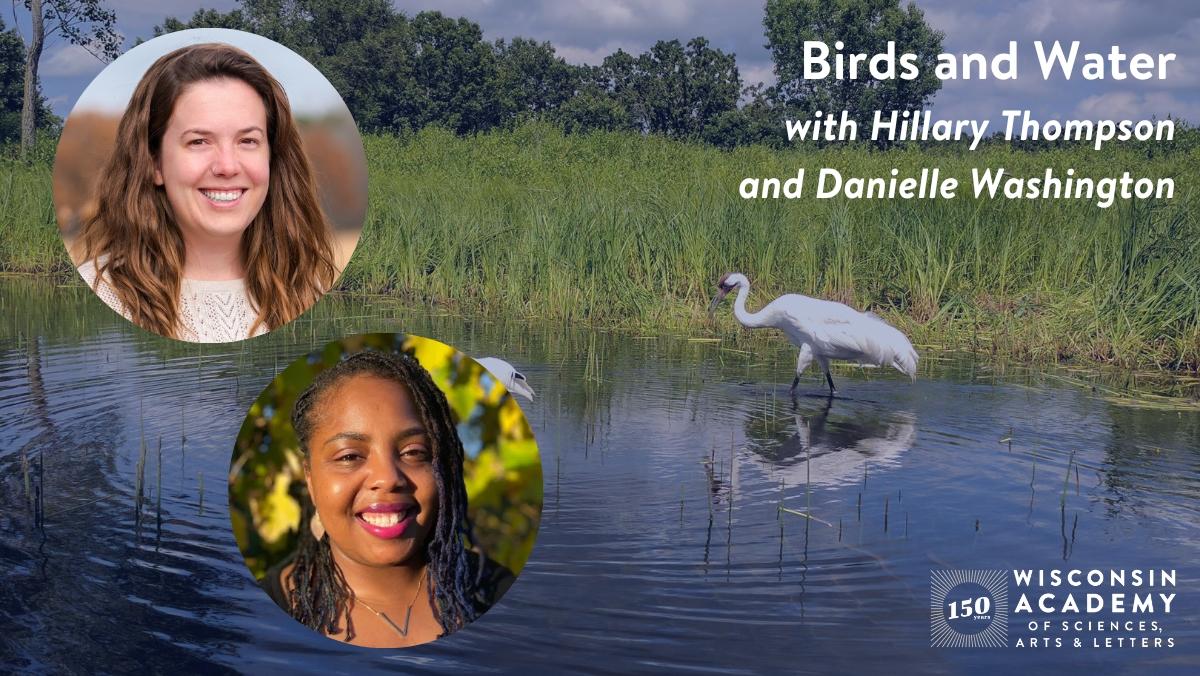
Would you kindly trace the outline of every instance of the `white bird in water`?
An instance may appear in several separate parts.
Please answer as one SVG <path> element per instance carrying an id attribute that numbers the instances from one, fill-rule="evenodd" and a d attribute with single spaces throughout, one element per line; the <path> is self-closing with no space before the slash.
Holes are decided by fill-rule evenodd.
<path id="1" fill-rule="evenodd" d="M 478 358 L 476 362 L 490 372 L 492 376 L 510 392 L 531 401 L 534 397 L 534 393 L 525 376 L 519 372 L 510 364 L 502 359 L 492 357 Z"/>
<path id="2" fill-rule="evenodd" d="M 730 290 L 739 289 L 734 304 L 734 315 L 741 324 L 751 329 L 768 327 L 782 330 L 799 349 L 796 372 L 790 391 L 794 395 L 802 373 L 815 358 L 825 374 L 832 396 L 836 391 L 830 372 L 830 360 L 845 360 L 873 366 L 892 366 L 915 381 L 918 355 L 906 336 L 871 312 L 859 312 L 841 303 L 792 294 L 780 296 L 757 313 L 747 312 L 746 304 L 750 283 L 745 275 L 738 273 L 725 273 L 718 282 L 719 290 L 709 307 L 710 316 Z"/>

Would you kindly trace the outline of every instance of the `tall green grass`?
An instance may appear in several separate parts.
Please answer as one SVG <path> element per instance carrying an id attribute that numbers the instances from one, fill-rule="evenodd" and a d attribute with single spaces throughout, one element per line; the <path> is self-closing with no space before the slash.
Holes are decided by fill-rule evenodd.
<path id="1" fill-rule="evenodd" d="M 817 295 L 876 310 L 924 344 L 965 347 L 1043 361 L 1087 360 L 1176 369 L 1196 369 L 1200 363 L 1200 230 L 1194 181 L 1200 174 L 1200 154 L 1193 150 L 1152 157 L 1113 145 L 1101 152 L 1083 148 L 1030 153 L 999 146 L 972 152 L 946 147 L 879 152 L 861 148 L 792 149 L 743 148 L 731 151 L 620 132 L 566 137 L 553 127 L 536 124 L 464 139 L 437 128 L 404 137 L 365 137 L 370 173 L 370 207 L 362 241 L 340 284 L 346 290 L 390 295 L 410 304 L 439 304 L 464 313 L 619 327 L 639 331 L 712 331 L 703 312 L 721 272 L 742 271 L 753 281 L 752 309 L 787 291 Z M 1121 174 L 1176 179 L 1175 199 L 1160 202 L 1120 201 L 1103 210 L 1089 200 L 974 200 L 969 184 L 971 168 L 1005 167 L 1012 176 L 1040 176 L 1047 167 L 1099 178 Z M 8 269 L 54 269 L 66 260 L 50 220 L 48 170 L 4 166 L 0 179 L 0 215 L 22 223 L 22 232 L 0 234 L 0 264 Z M 835 167 L 848 176 L 886 176 L 894 166 L 907 176 L 935 166 L 962 182 L 954 200 L 817 200 L 811 195 L 819 168 Z M 806 198 L 799 200 L 742 200 L 736 190 L 743 177 L 792 177 L 801 166 L 807 169 Z M 729 332 L 733 325 L 726 306 L 716 331 Z M 11 200 L 3 194 L 5 180 L 16 185 Z"/>
<path id="2" fill-rule="evenodd" d="M 721 272 L 742 271 L 753 281 L 752 308 L 784 292 L 802 292 L 876 309 L 926 343 L 968 346 L 1039 360 L 1090 359 L 1132 365 L 1193 369 L 1200 363 L 1200 232 L 1195 185 L 1200 159 L 1196 152 L 1149 159 L 1133 151 L 1074 149 L 1029 154 L 1000 147 L 972 153 L 954 149 L 875 151 L 855 148 L 777 151 L 749 147 L 731 152 L 627 133 L 564 136 L 551 127 L 537 126 L 469 138 L 429 129 L 411 138 L 367 137 L 371 177 L 370 223 L 343 283 L 354 289 L 402 295 L 407 301 L 446 304 L 467 312 L 662 330 L 703 327 L 705 305 Z M 970 168 L 1004 167 L 1014 176 L 1042 175 L 1046 167 L 1097 178 L 1121 174 L 1176 178 L 1175 199 L 1157 203 L 1120 201 L 1103 210 L 1089 200 L 974 200 L 969 187 Z M 856 176 L 886 176 L 893 166 L 906 176 L 934 166 L 962 181 L 955 200 L 819 200 L 812 197 L 815 173 L 825 165 Z M 801 166 L 809 170 L 806 197 L 800 200 L 742 200 L 736 190 L 742 177 L 792 177 Z"/>
<path id="3" fill-rule="evenodd" d="M 55 221 L 52 200 L 50 164 L 44 160 L 30 164 L 0 156 L 0 271 L 41 272 L 62 272 L 70 269 L 70 260 L 60 239 Z"/>

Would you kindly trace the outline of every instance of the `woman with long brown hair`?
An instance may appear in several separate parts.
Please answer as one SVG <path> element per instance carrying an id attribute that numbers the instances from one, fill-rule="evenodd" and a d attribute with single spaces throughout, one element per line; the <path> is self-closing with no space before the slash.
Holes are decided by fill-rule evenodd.
<path id="1" fill-rule="evenodd" d="M 212 43 L 187 46 L 160 57 L 142 77 L 120 122 L 116 146 L 100 181 L 96 214 L 84 221 L 79 240 L 85 261 L 79 272 L 103 300 L 137 325 L 164 336 L 196 342 L 224 342 L 256 336 L 294 320 L 331 287 L 336 277 L 329 224 L 318 203 L 314 177 L 283 88 L 252 56 L 230 45 Z"/>

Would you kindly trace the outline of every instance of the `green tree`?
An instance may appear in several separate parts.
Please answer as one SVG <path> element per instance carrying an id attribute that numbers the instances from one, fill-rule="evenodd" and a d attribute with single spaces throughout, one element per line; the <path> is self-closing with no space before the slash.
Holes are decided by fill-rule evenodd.
<path id="1" fill-rule="evenodd" d="M 684 46 L 677 40 L 657 42 L 651 49 L 635 58 L 621 50 L 605 58 L 595 78 L 596 84 L 610 93 L 629 113 L 634 126 L 644 132 L 679 137 L 698 137 L 722 114 L 736 109 L 741 82 L 734 56 L 710 47 L 705 38 L 697 37 Z"/>
<path id="2" fill-rule="evenodd" d="M 861 124 L 869 124 L 876 110 L 916 110 L 926 106 L 941 85 L 934 73 L 937 55 L 941 52 L 944 34 L 927 25 L 923 12 L 912 3 L 902 8 L 899 0 L 767 0 L 764 22 L 765 30 L 778 81 L 777 94 L 780 102 L 810 115 L 818 110 L 839 114 L 843 109 Z M 805 41 L 819 41 L 828 45 L 830 65 L 836 52 L 834 42 L 842 41 L 842 54 L 861 53 L 872 55 L 885 52 L 889 41 L 895 41 L 895 55 L 910 53 L 917 55 L 918 78 L 911 80 L 897 78 L 886 80 L 877 80 L 862 72 L 857 79 L 835 79 L 833 74 L 826 78 L 808 80 L 803 77 L 806 55 L 803 46 Z"/>
<path id="3" fill-rule="evenodd" d="M 81 46 L 101 60 L 112 60 L 119 54 L 123 38 L 115 29 L 116 14 L 102 6 L 100 0 L 25 0 L 23 5 L 30 15 L 30 36 L 25 52 L 20 130 L 22 157 L 27 157 L 34 144 L 40 97 L 39 91 L 38 68 L 46 41 L 58 35 L 72 44 Z M 20 4 L 13 2 L 14 13 Z"/>
<path id="4" fill-rule="evenodd" d="M 367 130 L 419 129 L 429 124 L 439 124 L 463 134 L 489 129 L 500 122 L 503 114 L 497 92 L 498 78 L 497 56 L 491 44 L 484 42 L 480 26 L 466 19 L 450 19 L 437 12 L 422 12 L 409 19 L 382 0 L 241 0 L 240 8 L 227 13 L 206 9 L 197 11 L 187 23 L 171 18 L 155 28 L 155 35 L 187 28 L 217 26 L 243 29 L 268 37 L 296 51 L 320 70 L 342 94 L 360 127 Z"/>
<path id="5" fill-rule="evenodd" d="M 241 0 L 241 7 L 224 13 L 214 9 L 200 9 L 186 22 L 170 17 L 153 29 L 156 36 L 185 29 L 209 27 L 231 28 L 257 33 L 281 43 L 307 59 L 325 75 L 340 93 L 361 128 L 374 130 L 409 127 L 404 118 L 412 113 L 403 109 L 416 91 L 410 68 L 414 47 L 407 20 L 385 0 L 352 1 L 348 0 Z"/>
<path id="6" fill-rule="evenodd" d="M 699 135 L 720 115 L 736 108 L 742 83 L 734 55 L 710 47 L 708 41 L 702 37 L 697 37 L 688 42 L 682 63 L 683 69 L 683 95 L 678 101 L 685 106 L 685 125 L 688 129 L 688 134 Z"/>
<path id="7" fill-rule="evenodd" d="M 327 57 L 337 55 L 345 45 L 353 44 L 364 37 L 390 28 L 398 21 L 404 21 L 403 15 L 396 13 L 386 0 L 240 0 L 241 7 L 224 13 L 213 9 L 198 9 L 186 23 L 171 17 L 153 29 L 155 36 L 191 28 L 229 28 L 253 32 L 283 44 L 315 64 Z"/>
<path id="8" fill-rule="evenodd" d="M 398 131 L 416 128 L 416 120 L 422 116 L 419 87 L 413 71 L 416 48 L 408 22 L 398 17 L 387 25 L 366 33 L 358 40 L 344 44 L 336 54 L 323 60 L 319 66 L 342 95 L 360 129 L 380 131 Z M 388 64 L 383 69 L 378 64 Z"/>
<path id="9" fill-rule="evenodd" d="M 774 89 L 760 84 L 755 84 L 744 89 L 741 96 L 743 104 L 738 108 L 722 112 L 705 128 L 703 138 L 708 144 L 728 149 L 740 146 L 759 144 L 781 147 L 785 145 L 786 137 L 783 131 L 783 121 L 788 115 L 789 109 L 777 103 Z"/>
<path id="10" fill-rule="evenodd" d="M 495 49 L 498 66 L 498 87 L 506 117 L 514 117 L 522 115 L 542 116 L 557 109 L 574 96 L 578 87 L 582 69 L 571 65 L 556 55 L 553 45 L 548 42 L 539 43 L 533 40 L 517 37 L 510 42 L 496 41 Z"/>
<path id="11" fill-rule="evenodd" d="M 255 28 L 241 10 L 236 9 L 226 13 L 211 9 L 198 9 L 187 22 L 171 17 L 166 18 L 162 25 L 154 25 L 153 32 L 155 37 L 170 33 L 193 28 L 222 28 L 247 31 L 251 31 Z M 143 41 L 139 37 L 138 44 Z"/>
<path id="12" fill-rule="evenodd" d="M 482 31 L 479 25 L 464 18 L 451 19 L 438 12 L 421 12 L 412 19 L 411 28 L 416 45 L 412 71 L 417 83 L 418 116 L 412 126 L 419 128 L 431 123 L 441 124 L 461 134 L 487 130 L 501 122 L 497 89 L 498 70 L 494 51 L 482 38 Z"/>
<path id="13" fill-rule="evenodd" d="M 24 95 L 25 49 L 21 36 L 14 30 L 8 30 L 0 18 L 0 143 L 8 143 L 20 138 L 21 115 Z M 52 114 L 39 90 L 37 97 L 37 104 L 35 116 L 35 126 L 39 128 L 53 127 L 57 122 L 57 117 Z"/>
<path id="14" fill-rule="evenodd" d="M 486 43 L 479 25 L 464 18 L 453 19 L 436 12 L 422 12 L 410 18 L 394 10 L 388 0 L 240 0 L 239 8 L 227 13 L 201 9 L 187 23 L 171 18 L 155 28 L 155 34 L 194 27 L 220 26 L 251 31 L 278 41 L 310 60 L 338 88 L 362 130 L 413 131 L 435 123 L 461 134 L 476 133 L 526 117 L 549 119 L 572 131 L 630 129 L 687 138 L 711 137 L 714 125 L 736 113 L 741 82 L 734 56 L 713 48 L 700 36 L 683 45 L 678 41 L 661 41 L 637 58 L 621 50 L 609 56 L 600 67 L 573 66 L 557 55 L 552 44 L 523 38 Z"/>
<path id="15" fill-rule="evenodd" d="M 600 87 L 594 84 L 586 84 L 556 110 L 551 120 L 562 126 L 567 133 L 583 133 L 596 130 L 613 131 L 631 129 L 631 121 L 628 112 L 616 98 Z"/>

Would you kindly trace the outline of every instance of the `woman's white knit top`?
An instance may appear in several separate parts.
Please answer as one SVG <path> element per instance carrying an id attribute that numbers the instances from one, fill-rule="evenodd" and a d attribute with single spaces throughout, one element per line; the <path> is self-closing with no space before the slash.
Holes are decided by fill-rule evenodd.
<path id="1" fill-rule="evenodd" d="M 257 313 L 246 291 L 244 280 L 205 281 L 183 278 L 179 304 L 180 322 L 179 338 L 183 341 L 213 343 L 236 341 L 250 337 L 250 328 L 254 323 Z M 127 319 L 129 315 L 106 279 L 95 285 L 97 269 L 95 261 L 88 261 L 78 268 L 79 274 L 104 302 Z M 266 332 L 266 326 L 259 325 L 254 335 L 259 335 Z"/>

